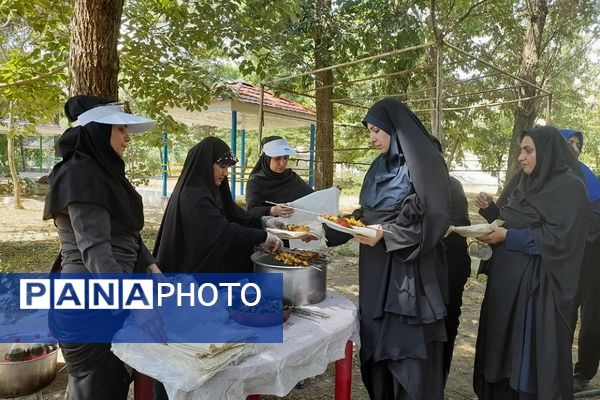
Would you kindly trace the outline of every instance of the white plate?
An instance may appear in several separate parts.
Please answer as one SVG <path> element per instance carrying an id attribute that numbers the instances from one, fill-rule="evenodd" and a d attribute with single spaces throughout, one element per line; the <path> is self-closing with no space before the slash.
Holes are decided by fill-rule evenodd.
<path id="1" fill-rule="evenodd" d="M 478 224 L 466 226 L 450 226 L 446 235 L 446 236 L 451 232 L 455 232 L 460 235 L 464 237 L 479 237 L 494 231 L 497 227 L 501 227 L 505 222 L 501 220 L 496 220 L 489 224 Z"/>
<path id="2" fill-rule="evenodd" d="M 312 232 L 291 231 L 278 229 L 274 228 L 266 228 L 266 231 L 272 233 L 278 237 L 283 240 L 296 239 L 313 238 L 318 240 L 322 237 L 316 233 Z"/>
<path id="3" fill-rule="evenodd" d="M 372 225 L 364 227 L 356 227 L 348 228 L 320 216 L 317 218 L 320 222 L 324 223 L 331 228 L 338 231 L 351 234 L 358 234 L 364 236 L 371 237 L 375 237 L 377 233 L 376 225 Z"/>

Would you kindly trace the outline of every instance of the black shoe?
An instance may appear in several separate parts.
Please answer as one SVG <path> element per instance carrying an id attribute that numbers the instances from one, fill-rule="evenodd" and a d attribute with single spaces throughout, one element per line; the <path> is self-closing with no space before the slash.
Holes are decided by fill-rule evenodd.
<path id="1" fill-rule="evenodd" d="M 577 373 L 576 373 L 573 378 L 573 392 L 576 393 L 584 391 L 588 386 L 589 380 Z"/>
<path id="2" fill-rule="evenodd" d="M 302 389 L 305 385 L 305 380 L 302 380 L 298 382 L 295 386 L 296 389 Z"/>

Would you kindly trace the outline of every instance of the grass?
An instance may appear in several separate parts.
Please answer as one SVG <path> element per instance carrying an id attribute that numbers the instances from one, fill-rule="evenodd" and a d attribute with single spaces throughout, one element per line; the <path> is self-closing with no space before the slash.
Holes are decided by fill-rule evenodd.
<path id="1" fill-rule="evenodd" d="M 49 272 L 52 265 L 58 253 L 60 247 L 60 243 L 58 238 L 50 240 L 0 242 L 0 273 L 18 273 Z M 149 249 L 152 251 L 157 233 L 157 228 L 152 227 L 143 230 L 141 234 L 144 242 Z"/>
<path id="2" fill-rule="evenodd" d="M 7 273 L 44 272 L 49 272 L 52 264 L 57 256 L 60 245 L 58 238 L 52 240 L 4 242 L 0 243 L 0 272 Z"/>
<path id="3" fill-rule="evenodd" d="M 58 253 L 60 244 L 58 238 L 48 240 L 22 241 L 12 241 L 0 242 L 0 272 L 8 273 L 39 272 L 48 272 Z M 337 256 L 350 257 L 354 257 L 358 255 L 358 245 L 352 241 L 347 244 L 325 250 L 331 254 Z M 153 250 L 159 223 L 148 223 L 141 233 L 143 241 L 150 250 Z M 477 214 L 477 209 L 475 205 L 475 200 L 476 194 L 467 193 L 469 204 L 469 212 L 472 224 L 485 222 L 482 217 Z M 478 279 L 486 279 L 483 275 Z"/>

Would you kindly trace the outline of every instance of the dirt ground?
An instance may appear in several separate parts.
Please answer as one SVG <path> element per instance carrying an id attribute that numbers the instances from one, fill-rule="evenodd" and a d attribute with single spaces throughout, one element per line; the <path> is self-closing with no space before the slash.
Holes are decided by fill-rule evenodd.
<path id="1" fill-rule="evenodd" d="M 52 223 L 41 221 L 43 198 L 24 198 L 25 210 L 15 210 L 9 198 L 0 198 L 0 272 L 47 271 L 58 248 L 58 240 Z M 473 275 L 469 279 L 465 288 L 461 320 L 452 367 L 446 389 L 446 399 L 475 399 L 471 384 L 473 361 L 480 306 L 485 288 L 485 278 L 477 278 Z M 328 275 L 328 288 L 340 292 L 356 303 L 358 294 L 357 243 L 350 243 L 332 251 L 337 260 L 330 265 Z M 331 364 L 325 374 L 307 380 L 303 388 L 294 390 L 284 398 L 293 400 L 302 399 L 320 400 L 333 399 L 334 364 Z M 32 395 L 19 398 L 24 400 L 45 399 L 64 399 L 68 371 L 64 367 L 51 385 Z M 161 219 L 162 213 L 160 209 L 145 208 L 146 225 L 143 236 L 150 247 Z M 352 398 L 358 400 L 369 399 L 361 381 L 357 356 L 355 351 L 353 374 Z M 600 378 L 596 377 L 592 382 L 592 387 L 600 387 Z M 264 399 L 275 399 L 275 396 L 265 396 Z M 473 222 L 479 222 L 474 215 Z M 476 262 L 472 267 L 476 271 Z"/>

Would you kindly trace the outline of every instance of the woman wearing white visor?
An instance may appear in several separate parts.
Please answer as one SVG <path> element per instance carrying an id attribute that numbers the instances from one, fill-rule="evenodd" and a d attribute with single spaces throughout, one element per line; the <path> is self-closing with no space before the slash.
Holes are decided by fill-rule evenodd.
<path id="1" fill-rule="evenodd" d="M 278 136 L 264 137 L 261 143 L 263 151 L 257 163 L 250 174 L 246 190 L 246 197 L 247 211 L 253 215 L 289 217 L 294 210 L 282 205 L 272 206 L 265 202 L 285 203 L 290 202 L 314 192 L 292 169 L 287 168 L 289 156 L 295 153 L 286 140 Z"/>
<path id="2" fill-rule="evenodd" d="M 51 272 L 88 274 L 107 273 L 160 272 L 153 257 L 142 241 L 139 234 L 144 224 L 142 199 L 125 176 L 125 166 L 122 156 L 130 140 L 129 134 L 142 132 L 154 126 L 155 121 L 123 112 L 121 106 L 95 96 L 77 96 L 69 99 L 65 105 L 65 113 L 73 126 L 65 131 L 57 143 L 56 150 L 62 161 L 55 165 L 49 177 L 50 190 L 46 198 L 44 220 L 53 219 L 58 231 L 61 244 L 60 251 Z M 121 326 L 126 316 L 124 312 L 112 314 L 110 310 L 93 310 L 83 315 L 54 310 L 49 315 L 49 325 L 55 337 L 59 340 L 65 360 L 69 368 L 69 384 L 68 391 L 70 399 L 100 399 L 115 400 L 126 399 L 131 378 L 122 362 L 110 350 L 112 336 Z M 149 309 L 148 312 L 133 314 L 138 324 L 158 341 L 164 340 L 161 319 Z"/>

